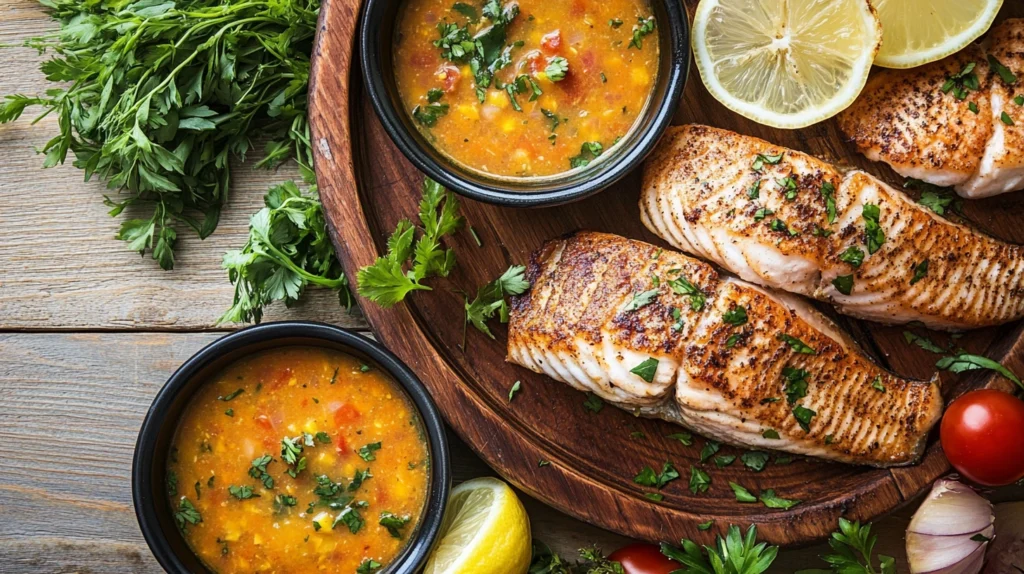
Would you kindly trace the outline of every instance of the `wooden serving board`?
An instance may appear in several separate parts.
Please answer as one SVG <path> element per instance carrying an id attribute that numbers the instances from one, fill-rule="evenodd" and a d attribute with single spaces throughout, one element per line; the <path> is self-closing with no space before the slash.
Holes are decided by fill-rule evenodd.
<path id="1" fill-rule="evenodd" d="M 710 491 L 696 496 L 687 489 L 691 465 L 699 465 L 702 437 L 688 447 L 664 436 L 682 430 L 665 422 L 641 419 L 609 406 L 596 415 L 583 408 L 584 395 L 564 385 L 505 362 L 506 330 L 494 321 L 495 341 L 464 325 L 464 293 L 472 293 L 513 264 L 521 264 L 545 240 L 579 229 L 599 230 L 664 245 L 641 225 L 637 204 L 640 170 L 612 188 L 587 200 L 561 207 L 531 210 L 501 208 L 463 199 L 462 212 L 483 241 L 480 248 L 465 229 L 445 242 L 457 252 L 458 268 L 449 278 L 430 281 L 434 291 L 413 293 L 404 304 L 386 310 L 368 302 L 360 306 L 375 334 L 424 380 L 449 424 L 496 471 L 530 495 L 573 516 L 624 535 L 654 541 L 688 538 L 706 542 L 732 524 L 757 524 L 761 538 L 791 546 L 822 538 L 836 528 L 838 516 L 869 521 L 909 501 L 949 469 L 935 438 L 919 466 L 886 470 L 799 459 L 787 465 L 770 464 L 757 474 L 738 461 L 723 469 L 704 463 L 712 479 Z M 319 186 L 335 246 L 349 278 L 384 251 L 387 237 L 401 218 L 415 218 L 423 177 L 394 146 L 376 118 L 363 87 L 354 47 L 359 0 L 324 0 L 314 59 L 311 88 L 311 121 Z M 881 164 L 869 162 L 845 145 L 832 120 L 796 132 L 766 128 L 732 113 L 715 101 L 693 72 L 675 121 L 703 123 L 756 136 L 844 165 L 861 167 L 897 185 L 903 181 Z M 935 357 L 904 342 L 901 329 L 836 317 L 881 363 L 901 375 L 927 378 L 934 370 Z M 1024 243 L 1024 192 L 965 204 L 965 214 L 978 228 L 1010 242 Z M 956 342 L 972 352 L 986 354 L 1024 373 L 1024 328 L 1018 324 L 972 332 Z M 664 488 L 662 503 L 647 500 L 632 478 L 646 465 L 657 469 L 668 460 L 684 475 Z M 771 487 L 781 497 L 804 501 L 787 512 L 736 502 L 728 481 L 735 481 L 755 492 Z M 977 372 L 973 376 L 945 377 L 947 399 L 968 388 L 1009 383 Z M 1024 15 L 1024 8 L 1008 4 L 1000 18 Z M 519 379 L 522 389 L 510 403 L 508 390 Z M 714 519 L 710 531 L 699 531 L 697 524 Z M 692 18 L 698 0 L 684 0 Z M 740 455 L 743 450 L 725 446 L 720 453 Z M 936 341 L 947 342 L 946 336 L 931 334 Z"/>

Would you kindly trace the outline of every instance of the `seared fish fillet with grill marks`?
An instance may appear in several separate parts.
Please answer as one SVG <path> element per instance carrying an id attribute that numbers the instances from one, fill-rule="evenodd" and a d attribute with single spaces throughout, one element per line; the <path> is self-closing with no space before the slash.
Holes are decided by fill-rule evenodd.
<path id="1" fill-rule="evenodd" d="M 1024 81 L 1024 19 L 1010 19 L 993 29 L 984 45 L 973 45 L 938 62 L 907 70 L 882 70 L 872 75 L 858 100 L 838 117 L 839 127 L 869 159 L 888 163 L 899 174 L 942 186 L 953 186 L 960 195 L 969 198 L 980 198 L 1024 188 L 1024 108 L 1013 101 Z M 1008 85 L 989 62 L 990 56 L 1020 79 L 1013 85 Z M 967 84 L 963 99 L 958 98 L 956 85 L 947 84 L 953 79 L 955 84 Z M 969 72 L 956 78 L 972 64 Z"/>
<path id="2" fill-rule="evenodd" d="M 921 454 L 929 430 L 941 415 L 942 401 L 936 380 L 920 382 L 899 378 L 876 365 L 838 327 L 799 298 L 777 293 L 719 274 L 706 263 L 638 241 L 601 233 L 581 232 L 568 238 L 549 241 L 533 255 L 528 272 L 532 288 L 512 301 L 507 360 L 594 394 L 636 414 L 673 421 L 711 438 L 739 446 L 772 449 L 844 462 L 883 467 L 913 463 Z M 644 377 L 632 371 L 650 358 L 658 362 L 651 376 Z M 803 429 L 795 413 L 811 414 Z M 738 308 L 743 310 L 746 320 L 740 324 Z"/>
<path id="3" fill-rule="evenodd" d="M 762 140 L 706 126 L 692 125 L 670 129 L 646 164 L 640 201 L 643 224 L 675 247 L 716 263 L 748 281 L 830 302 L 843 314 L 890 324 L 918 321 L 936 329 L 964 329 L 1005 323 L 1024 317 L 1024 250 L 943 218 L 862 171 L 841 172 L 829 164 L 805 154 L 772 145 Z M 866 206 L 878 206 L 878 238 L 883 243 L 868 241 Z M 753 169 L 759 155 L 778 163 L 761 160 L 760 170 Z M 830 217 L 829 196 L 834 202 L 834 215 Z"/>

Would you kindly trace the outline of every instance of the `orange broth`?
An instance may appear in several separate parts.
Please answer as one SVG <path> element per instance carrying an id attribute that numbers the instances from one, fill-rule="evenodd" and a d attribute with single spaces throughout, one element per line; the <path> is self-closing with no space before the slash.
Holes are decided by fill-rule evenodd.
<path id="1" fill-rule="evenodd" d="M 421 421 L 406 395 L 388 376 L 343 353 L 323 348 L 294 346 L 260 352 L 233 363 L 198 391 L 184 412 L 170 450 L 167 484 L 172 509 L 190 547 L 208 567 L 217 572 L 325 572 L 354 573 L 361 567 L 389 565 L 414 533 L 428 493 L 429 458 Z"/>
<path id="2" fill-rule="evenodd" d="M 659 57 L 657 28 L 649 0 L 513 0 L 498 4 L 496 0 L 406 0 L 395 33 L 394 67 L 400 98 L 419 129 L 436 149 L 462 165 L 490 175 L 519 177 L 548 176 L 583 167 L 610 148 L 629 132 L 648 103 L 656 79 Z M 504 62 L 492 73 L 488 71 L 488 62 Z"/>

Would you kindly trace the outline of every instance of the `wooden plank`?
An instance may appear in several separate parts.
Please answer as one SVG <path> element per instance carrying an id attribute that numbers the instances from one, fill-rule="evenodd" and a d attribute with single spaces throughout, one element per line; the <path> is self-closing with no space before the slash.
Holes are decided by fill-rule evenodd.
<path id="1" fill-rule="evenodd" d="M 102 196 L 112 193 L 100 181 L 82 182 L 82 172 L 70 165 L 43 170 L 41 157 L 35 153 L 58 131 L 54 117 L 30 126 L 36 110 L 30 109 L 20 121 L 0 127 L 0 157 L 4 158 L 0 189 L 0 318 L 0 330 L 27 329 L 113 329 L 142 328 L 183 330 L 211 328 L 219 316 L 231 305 L 233 289 L 220 265 L 225 250 L 242 248 L 247 238 L 248 217 L 262 206 L 262 197 L 270 184 L 298 176 L 293 166 L 273 173 L 234 163 L 231 196 L 216 233 L 202 242 L 190 230 L 180 229 L 176 269 L 163 272 L 148 255 L 144 260 L 113 238 L 120 220 L 109 217 Z M 52 86 L 42 75 L 37 66 L 48 57 L 28 48 L 3 48 L 4 66 L 0 67 L 0 94 L 36 94 Z M 49 32 L 54 27 L 34 0 L 14 0 L 0 8 L 0 43 L 19 46 L 25 39 Z M 282 305 L 273 305 L 265 320 L 307 318 L 358 328 L 366 327 L 362 317 L 342 309 L 333 293 L 313 289 L 300 306 L 286 312 Z"/>
<path id="2" fill-rule="evenodd" d="M 131 460 L 137 430 L 153 397 L 168 375 L 186 358 L 219 335 L 207 333 L 100 333 L 78 334 L 54 333 L 0 334 L 0 432 L 0 546 L 0 562 L 5 573 L 90 571 L 95 573 L 160 572 L 139 534 L 131 504 L 129 481 Z M 574 520 L 522 494 L 531 517 L 534 535 L 565 556 L 574 556 L 577 548 L 596 544 L 610 551 L 628 540 Z M 910 515 L 909 507 L 878 523 L 878 552 L 903 557 L 903 533 Z M 494 473 L 457 438 L 450 435 L 456 481 Z M 815 557 L 828 549 L 823 543 L 812 547 L 782 552 L 772 572 L 786 572 L 822 564 Z"/>

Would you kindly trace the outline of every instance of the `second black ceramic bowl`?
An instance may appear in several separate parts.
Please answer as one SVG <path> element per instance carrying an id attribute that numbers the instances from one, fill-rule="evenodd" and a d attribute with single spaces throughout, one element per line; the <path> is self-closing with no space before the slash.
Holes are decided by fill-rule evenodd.
<path id="1" fill-rule="evenodd" d="M 425 387 L 401 361 L 381 345 L 357 334 L 330 325 L 306 322 L 282 322 L 265 324 L 241 330 L 217 340 L 196 353 L 173 374 L 155 398 L 140 430 L 134 455 L 132 473 L 132 498 L 141 531 L 156 559 L 165 570 L 173 574 L 206 574 L 210 572 L 191 551 L 175 525 L 165 483 L 167 456 L 180 416 L 197 389 L 231 363 L 245 356 L 263 350 L 285 346 L 319 346 L 341 351 L 379 368 L 390 376 L 407 394 L 420 416 L 427 438 L 430 460 L 429 490 L 422 515 L 406 546 L 387 568 L 381 570 L 376 574 L 412 574 L 423 566 L 439 534 L 450 489 L 450 462 L 443 422 Z"/>
<path id="2" fill-rule="evenodd" d="M 364 78 L 373 106 L 387 133 L 406 157 L 420 170 L 453 191 L 476 200 L 512 207 L 526 207 L 556 205 L 581 199 L 608 187 L 640 165 L 669 125 L 680 101 L 687 76 L 690 55 L 688 18 L 679 0 L 651 0 L 658 28 L 660 58 L 657 81 L 646 109 L 633 128 L 622 140 L 589 166 L 553 176 L 532 178 L 505 178 L 493 177 L 465 168 L 434 149 L 422 136 L 401 104 L 393 70 L 393 35 L 402 0 L 369 0 L 364 3 L 358 38 L 358 46 Z"/>

